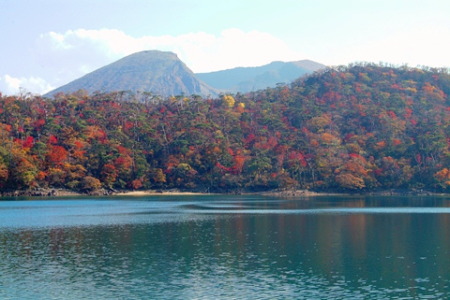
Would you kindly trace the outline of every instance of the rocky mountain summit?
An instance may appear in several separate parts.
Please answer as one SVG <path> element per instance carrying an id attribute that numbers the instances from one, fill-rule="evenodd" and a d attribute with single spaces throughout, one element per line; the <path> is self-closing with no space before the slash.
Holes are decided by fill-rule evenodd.
<path id="1" fill-rule="evenodd" d="M 82 89 L 90 93 L 97 92 L 127 91 L 136 92 L 149 92 L 163 96 L 171 96 L 185 94 L 187 95 L 196 94 L 203 96 L 216 95 L 217 91 L 197 79 L 193 72 L 172 52 L 166 52 L 154 50 L 135 53 L 125 57 L 115 62 L 94 71 L 84 76 L 54 90 L 44 96 L 52 96 L 60 92 L 69 93 Z"/>

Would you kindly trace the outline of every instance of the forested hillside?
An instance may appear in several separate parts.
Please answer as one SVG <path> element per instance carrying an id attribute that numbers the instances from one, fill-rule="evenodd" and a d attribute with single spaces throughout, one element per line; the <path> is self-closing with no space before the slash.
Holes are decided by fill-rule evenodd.
<path id="1" fill-rule="evenodd" d="M 0 101 L 0 191 L 45 187 L 59 187 L 88 192 L 102 187 L 108 189 L 159 189 L 174 188 L 214 192 L 257 191 L 280 188 L 295 188 L 322 191 L 365 191 L 391 189 L 420 189 L 443 192 L 450 192 L 450 77 L 448 70 L 401 68 L 368 64 L 326 69 L 288 85 L 247 94 L 224 95 L 217 99 L 204 99 L 197 96 L 183 96 L 161 99 L 150 94 L 134 96 L 121 92 L 88 96 L 81 92 L 57 95 L 53 100 L 34 96 L 1 96 Z"/>

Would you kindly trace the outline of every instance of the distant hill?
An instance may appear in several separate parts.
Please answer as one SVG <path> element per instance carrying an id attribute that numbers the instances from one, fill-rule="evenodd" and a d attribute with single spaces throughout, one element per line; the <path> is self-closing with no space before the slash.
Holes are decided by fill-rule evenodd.
<path id="1" fill-rule="evenodd" d="M 188 95 L 197 94 L 203 96 L 216 95 L 217 91 L 198 80 L 191 70 L 172 52 L 166 52 L 153 50 L 135 53 L 94 71 L 84 76 L 54 90 L 43 96 L 50 97 L 60 92 L 69 93 L 82 89 L 90 93 L 96 92 L 129 91 L 135 92 L 140 91 L 144 91 L 163 96 L 181 95 L 182 94 Z"/>
<path id="2" fill-rule="evenodd" d="M 196 76 L 205 83 L 221 91 L 236 92 L 246 92 L 253 91 L 275 86 L 279 83 L 289 83 L 298 78 L 306 74 L 312 73 L 317 70 L 325 68 L 325 65 L 308 60 L 300 60 L 302 61 L 286 62 L 273 62 L 269 64 L 257 67 L 241 67 L 220 71 L 205 73 L 197 73 Z"/>

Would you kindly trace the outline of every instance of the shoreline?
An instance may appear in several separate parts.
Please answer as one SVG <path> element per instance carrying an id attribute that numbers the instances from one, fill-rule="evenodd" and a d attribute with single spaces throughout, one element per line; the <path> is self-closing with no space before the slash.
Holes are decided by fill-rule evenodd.
<path id="1" fill-rule="evenodd" d="M 110 195 L 113 196 L 137 196 L 135 197 L 144 196 L 154 196 L 173 195 L 212 195 L 216 193 L 210 193 L 192 192 L 172 191 L 171 190 L 165 191 L 146 190 L 142 190 L 140 191 L 125 191 L 115 192 Z"/>
<path id="2" fill-rule="evenodd" d="M 110 190 L 102 189 L 86 193 L 78 192 L 66 189 L 56 188 L 50 188 L 46 189 L 13 191 L 0 193 L 0 198 L 34 197 L 52 197 L 106 196 L 128 196 L 132 197 L 155 196 L 170 196 L 221 195 L 256 195 L 287 198 L 304 197 L 329 196 L 445 196 L 450 194 L 418 190 L 393 190 L 371 191 L 355 193 L 323 192 L 318 192 L 307 190 L 296 189 L 286 190 L 276 190 L 255 192 L 245 191 L 235 191 L 227 193 L 212 193 L 204 192 L 182 191 L 177 189 L 161 190 Z"/>

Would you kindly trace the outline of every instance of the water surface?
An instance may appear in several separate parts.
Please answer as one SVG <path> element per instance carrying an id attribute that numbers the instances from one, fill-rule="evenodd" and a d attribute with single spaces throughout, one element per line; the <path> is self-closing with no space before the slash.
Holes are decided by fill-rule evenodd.
<path id="1" fill-rule="evenodd" d="M 445 299 L 450 297 L 450 197 L 322 197 L 289 200 L 255 196 L 155 196 L 153 197 L 6 201 L 0 202 L 0 299 L 276 299 Z"/>

